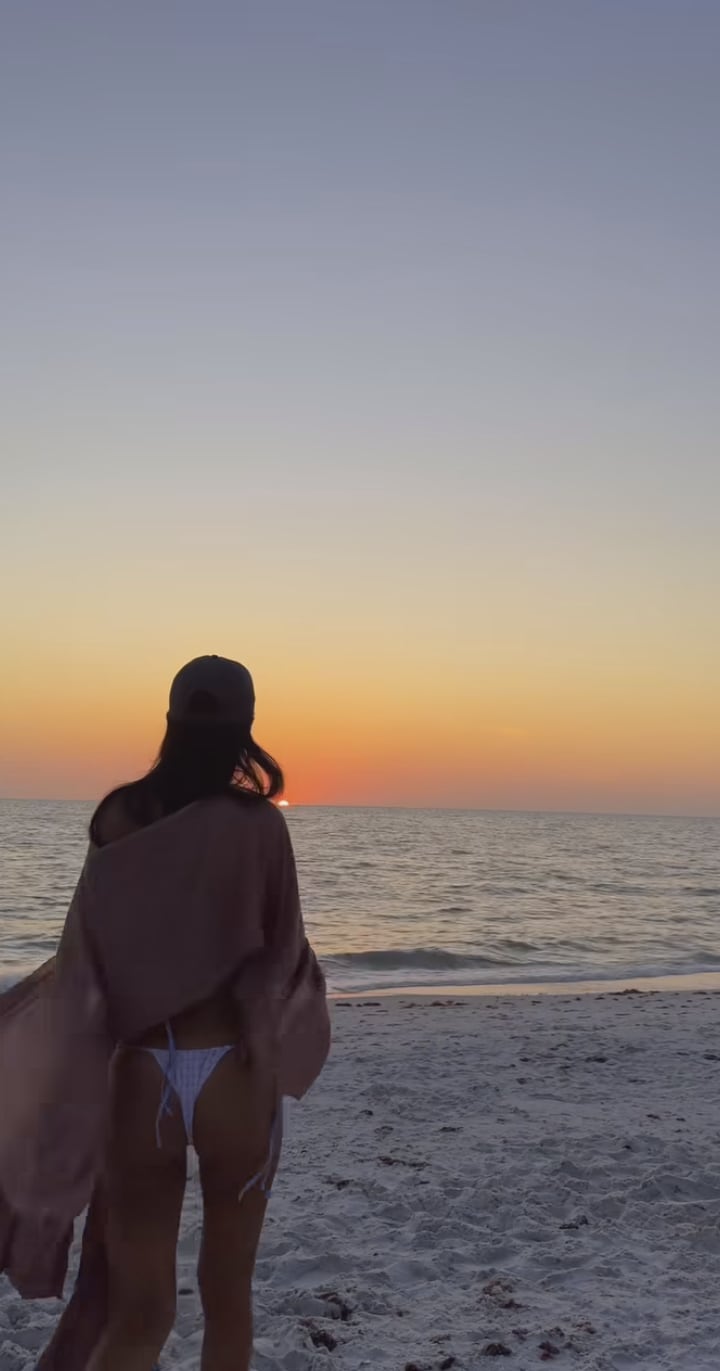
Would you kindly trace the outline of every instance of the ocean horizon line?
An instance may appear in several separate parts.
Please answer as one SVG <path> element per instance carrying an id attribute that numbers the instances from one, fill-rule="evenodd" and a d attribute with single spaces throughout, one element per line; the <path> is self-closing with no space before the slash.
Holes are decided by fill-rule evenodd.
<path id="1" fill-rule="evenodd" d="M 363 811 L 374 810 L 400 812 L 511 815 L 532 815 L 587 818 L 652 819 L 720 821 L 720 812 L 631 809 L 586 809 L 494 806 L 459 804 L 435 804 L 335 802 L 310 803 L 287 801 L 280 806 L 288 810 L 351 810 Z M 97 805 L 98 797 L 73 797 L 53 795 L 35 796 L 22 796 L 0 793 L 0 803 L 33 804 Z"/>

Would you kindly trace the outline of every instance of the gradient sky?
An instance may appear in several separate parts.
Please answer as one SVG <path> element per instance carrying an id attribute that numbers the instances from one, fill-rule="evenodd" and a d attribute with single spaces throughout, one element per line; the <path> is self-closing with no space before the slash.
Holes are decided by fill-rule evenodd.
<path id="1" fill-rule="evenodd" d="M 146 766 L 160 737 L 168 679 L 187 657 L 211 650 L 244 659 L 257 677 L 259 738 L 286 764 L 290 801 L 439 804 L 720 813 L 720 495 L 718 351 L 720 340 L 720 5 L 711 0 L 154 0 L 4 5 L 0 28 L 2 386 L 0 552 L 0 794 L 91 797 Z"/>

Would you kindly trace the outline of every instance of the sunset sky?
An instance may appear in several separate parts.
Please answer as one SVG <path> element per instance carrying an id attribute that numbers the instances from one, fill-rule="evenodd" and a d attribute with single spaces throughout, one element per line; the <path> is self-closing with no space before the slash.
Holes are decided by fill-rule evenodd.
<path id="1" fill-rule="evenodd" d="M 719 89 L 720 5 L 712 0 L 131 0 L 113 5 L 35 0 L 4 8 L 0 36 L 3 395 L 0 407 L 0 794 L 90 798 L 147 767 L 160 737 L 170 677 L 186 658 L 211 651 L 241 658 L 257 678 L 259 738 L 287 767 L 289 801 L 720 813 Z"/>

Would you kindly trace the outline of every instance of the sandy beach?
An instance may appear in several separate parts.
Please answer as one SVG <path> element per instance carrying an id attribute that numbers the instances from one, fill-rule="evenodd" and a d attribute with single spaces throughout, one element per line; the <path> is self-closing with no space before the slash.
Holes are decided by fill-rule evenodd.
<path id="1" fill-rule="evenodd" d="M 284 1160 L 271 1206 L 257 1273 L 256 1371 L 383 1368 L 443 1371 L 484 1366 L 497 1358 L 523 1371 L 546 1362 L 591 1371 L 668 1371 L 681 1365 L 696 1371 L 716 1371 L 720 1364 L 720 1000 L 716 993 L 663 993 L 422 999 L 412 996 L 335 1003 L 335 1050 L 321 1081 L 305 1102 L 290 1109 Z M 180 1244 L 178 1319 L 162 1365 L 192 1371 L 199 1365 L 200 1321 L 194 1274 L 200 1219 L 197 1179 L 190 1176 Z M 0 1371 L 28 1371 L 49 1334 L 59 1305 L 22 1303 L 4 1281 L 0 1288 Z"/>

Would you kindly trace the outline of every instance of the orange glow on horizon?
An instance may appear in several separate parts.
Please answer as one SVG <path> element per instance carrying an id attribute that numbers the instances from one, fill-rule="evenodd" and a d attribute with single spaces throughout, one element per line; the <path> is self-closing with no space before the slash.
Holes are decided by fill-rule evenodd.
<path id="1" fill-rule="evenodd" d="M 209 649 L 243 657 L 254 674 L 258 700 L 255 736 L 283 767 L 292 804 L 358 804 L 720 813 L 720 726 L 715 683 L 720 676 L 720 647 L 702 622 L 668 659 L 663 621 L 637 628 L 635 621 L 588 619 L 549 642 L 550 621 L 525 619 L 510 632 L 515 606 L 509 603 L 507 624 L 496 611 L 486 633 L 464 628 L 458 615 L 437 616 L 429 648 L 426 624 L 409 623 L 405 635 L 392 617 L 373 623 L 361 615 L 348 623 L 320 608 L 316 627 L 283 620 L 283 634 L 259 610 L 239 651 L 218 626 L 193 626 L 167 629 L 154 641 L 148 609 L 130 636 L 83 634 L 79 618 L 72 635 L 51 617 L 42 634 L 31 619 L 14 624 L 6 637 L 7 661 L 0 684 L 0 795 L 95 799 L 113 785 L 143 774 L 153 762 L 163 733 L 169 683 L 182 661 Z"/>
<path id="2" fill-rule="evenodd" d="M 710 706 L 669 726 L 668 714 L 657 701 L 645 703 L 579 695 L 573 709 L 572 698 L 512 700 L 512 709 L 500 709 L 497 699 L 458 700 L 456 709 L 439 718 L 426 701 L 406 699 L 401 689 L 382 702 L 365 700 L 365 716 L 349 691 L 342 697 L 311 702 L 272 700 L 265 711 L 260 700 L 256 737 L 281 761 L 295 804 L 390 804 L 500 808 L 658 809 L 679 812 L 717 812 L 719 805 L 720 741 Z M 94 798 L 112 785 L 144 773 L 154 758 L 163 728 L 163 713 L 153 692 L 124 695 L 102 689 L 75 700 L 70 690 L 51 713 L 41 700 L 18 691 L 3 703 L 2 794 Z"/>

